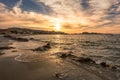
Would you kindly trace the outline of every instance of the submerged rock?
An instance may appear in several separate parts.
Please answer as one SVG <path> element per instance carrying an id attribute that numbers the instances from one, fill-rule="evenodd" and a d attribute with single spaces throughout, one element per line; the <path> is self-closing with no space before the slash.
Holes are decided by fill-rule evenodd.
<path id="1" fill-rule="evenodd" d="M 97 65 L 102 67 L 105 68 L 113 70 L 117 70 L 117 66 L 113 65 L 113 66 L 110 65 L 105 62 L 101 62 L 100 64 L 97 64 L 94 60 L 89 57 L 78 57 L 74 55 L 70 52 L 57 52 L 57 54 L 60 58 L 65 59 L 69 59 L 76 62 L 83 64 L 90 65 L 88 64 L 92 64 L 92 66 L 96 66 Z"/>
<path id="2" fill-rule="evenodd" d="M 61 58 L 68 58 L 73 57 L 75 56 L 71 54 L 74 52 L 70 51 L 68 52 L 58 52 L 56 53 L 58 57 L 59 56 Z"/>
<path id="3" fill-rule="evenodd" d="M 7 38 L 18 41 L 26 42 L 30 41 L 28 39 L 24 38 L 22 38 L 10 35 L 4 35 L 5 38 Z"/>
<path id="4" fill-rule="evenodd" d="M 34 40 L 34 38 L 30 38 L 30 40 Z"/>
<path id="5" fill-rule="evenodd" d="M 61 58 L 66 58 L 72 56 L 72 54 L 64 54 L 66 53 L 60 55 Z"/>
<path id="6" fill-rule="evenodd" d="M 99 64 L 101 65 L 101 66 L 105 68 L 108 68 L 112 70 L 117 70 L 117 66 L 115 65 L 110 65 L 105 62 L 103 62 Z"/>
<path id="7" fill-rule="evenodd" d="M 41 47 L 39 47 L 33 50 L 34 51 L 45 51 L 51 49 L 51 47 L 50 43 L 47 43 L 47 44 Z"/>
<path id="8" fill-rule="evenodd" d="M 95 63 L 95 61 L 88 57 L 80 57 L 80 59 L 79 57 L 77 61 L 81 62 L 82 63 Z"/>
<path id="9" fill-rule="evenodd" d="M 42 47 L 47 48 L 49 48 L 47 49 L 51 48 L 51 47 L 50 43 L 48 43 Z"/>
<path id="10" fill-rule="evenodd" d="M 116 70 L 118 68 L 115 66 L 111 66 L 112 71 L 113 70 Z"/>
<path id="11" fill-rule="evenodd" d="M 103 67 L 110 67 L 107 63 L 103 62 L 99 64 Z"/>
<path id="12" fill-rule="evenodd" d="M 17 52 L 17 50 L 13 50 L 12 52 Z"/>
<path id="13" fill-rule="evenodd" d="M 57 53 L 59 57 L 64 58 L 62 59 L 67 58 L 68 58 L 72 60 L 77 61 L 81 63 L 95 63 L 95 61 L 88 57 L 78 57 L 72 54 L 72 52 L 64 53 L 65 52 L 61 53 L 63 52 L 59 53 L 61 52 Z"/>
<path id="14" fill-rule="evenodd" d="M 6 54 L 0 51 L 0 55 Z"/>
<path id="15" fill-rule="evenodd" d="M 40 41 L 40 39 L 29 38 L 29 40 L 36 41 Z"/>
<path id="16" fill-rule="evenodd" d="M 0 50 L 11 49 L 13 49 L 13 47 L 6 46 L 4 47 L 0 47 Z"/>
<path id="17" fill-rule="evenodd" d="M 56 73 L 55 76 L 57 78 L 62 79 L 66 77 L 67 77 L 67 75 L 60 73 Z"/>
<path id="18" fill-rule="evenodd" d="M 14 38 L 14 40 L 25 42 L 28 42 L 29 40 L 25 38 Z"/>

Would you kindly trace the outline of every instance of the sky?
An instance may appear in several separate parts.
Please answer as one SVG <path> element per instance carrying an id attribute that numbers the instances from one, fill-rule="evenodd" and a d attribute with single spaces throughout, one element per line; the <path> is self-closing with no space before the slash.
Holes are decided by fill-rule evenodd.
<path id="1" fill-rule="evenodd" d="M 31 28 L 36 29 L 47 30 L 62 31 L 68 33 L 74 33 L 89 32 L 108 33 L 120 33 L 120 0 L 0 0 L 0 28 L 18 27 Z"/>

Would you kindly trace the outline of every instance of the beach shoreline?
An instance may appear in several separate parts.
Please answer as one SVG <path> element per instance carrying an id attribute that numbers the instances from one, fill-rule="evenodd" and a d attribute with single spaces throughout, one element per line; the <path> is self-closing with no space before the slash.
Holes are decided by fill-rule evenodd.
<path id="1" fill-rule="evenodd" d="M 94 60 L 94 58 L 85 55 L 77 56 L 74 54 L 74 50 L 67 48 L 62 48 L 65 50 L 61 50 L 62 45 L 69 46 L 73 45 L 74 44 L 70 42 L 68 43 L 63 43 L 62 40 L 64 35 L 60 36 L 58 34 L 56 39 L 56 34 L 52 36 L 54 40 L 56 40 L 56 42 L 51 42 L 46 40 L 48 40 L 48 35 L 40 35 L 40 38 L 36 37 L 33 35 L 29 37 L 30 36 L 22 36 L 21 34 L 21 37 L 12 36 L 12 38 L 1 36 L 0 37 L 1 41 L 0 44 L 0 49 L 1 53 L 5 53 L 0 55 L 0 72 L 1 70 L 0 79 L 3 80 L 91 80 L 119 80 L 120 76 L 119 72 L 119 66 L 109 64 L 103 61 L 99 63 L 96 63 L 98 62 Z M 90 42 L 86 42 L 87 44 L 83 46 L 88 46 L 93 43 Z M 26 39 L 28 41 L 23 41 Z M 51 36 L 50 34 L 49 38 Z M 45 36 L 44 37 L 44 38 L 41 37 Z"/>

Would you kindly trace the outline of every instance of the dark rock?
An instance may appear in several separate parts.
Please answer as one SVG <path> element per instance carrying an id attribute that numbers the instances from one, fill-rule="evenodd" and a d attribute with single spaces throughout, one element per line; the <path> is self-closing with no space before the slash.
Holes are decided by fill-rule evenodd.
<path id="1" fill-rule="evenodd" d="M 0 55 L 2 55 L 6 53 L 0 52 Z"/>
<path id="2" fill-rule="evenodd" d="M 49 48 L 47 49 L 51 48 L 51 47 L 50 43 L 48 43 L 42 47 L 45 48 Z"/>
<path id="3" fill-rule="evenodd" d="M 12 52 L 17 52 L 17 50 L 13 50 Z"/>
<path id="4" fill-rule="evenodd" d="M 30 41 L 28 39 L 24 38 L 22 38 L 10 35 L 4 35 L 5 38 L 7 38 L 18 41 L 26 42 Z"/>
<path id="5" fill-rule="evenodd" d="M 61 56 L 61 58 L 65 58 L 69 56 L 66 54 L 61 54 L 60 58 Z"/>
<path id="6" fill-rule="evenodd" d="M 74 56 L 74 55 L 71 54 L 74 52 L 70 51 L 68 52 L 59 52 L 57 53 L 59 57 L 64 58 L 68 58 L 66 57 L 70 58 Z"/>
<path id="7" fill-rule="evenodd" d="M 116 66 L 112 66 L 111 68 L 112 70 L 116 70 L 118 68 Z"/>
<path id="8" fill-rule="evenodd" d="M 78 60 L 76 60 L 82 63 L 95 63 L 95 61 L 90 58 L 86 57 L 88 58 L 83 57 L 79 57 L 81 58 L 78 58 Z"/>
<path id="9" fill-rule="evenodd" d="M 13 49 L 13 47 L 5 46 L 7 47 L 0 47 L 0 50 L 11 49 Z"/>
<path id="10" fill-rule="evenodd" d="M 29 38 L 29 40 L 36 41 L 40 41 L 40 39 Z"/>
<path id="11" fill-rule="evenodd" d="M 25 38 L 12 38 L 15 40 L 24 42 L 28 42 L 29 40 Z"/>
<path id="12" fill-rule="evenodd" d="M 56 74 L 54 75 L 58 78 L 60 78 L 61 75 L 60 74 Z"/>
<path id="13" fill-rule="evenodd" d="M 42 47 L 39 47 L 33 50 L 34 51 L 42 51 L 46 50 L 46 49 Z"/>
<path id="14" fill-rule="evenodd" d="M 104 62 L 103 62 L 99 64 L 103 67 L 109 67 L 109 65 Z"/>
<path id="15" fill-rule="evenodd" d="M 30 40 L 34 40 L 34 38 L 30 38 Z"/>
<path id="16" fill-rule="evenodd" d="M 56 73 L 55 76 L 57 78 L 62 79 L 66 77 L 67 75 L 60 73 Z"/>
<path id="17" fill-rule="evenodd" d="M 47 43 L 47 44 L 41 47 L 39 47 L 33 50 L 34 51 L 45 51 L 51 49 L 51 47 L 50 43 Z"/>
<path id="18" fill-rule="evenodd" d="M 77 61 L 81 63 L 95 63 L 95 61 L 88 57 L 78 57 L 74 55 L 71 54 L 74 52 L 70 52 L 66 53 L 58 53 L 61 55 L 58 55 L 62 58 L 68 58 L 72 60 Z"/>
<path id="19" fill-rule="evenodd" d="M 5 38 L 12 38 L 12 36 L 10 35 L 4 35 Z"/>

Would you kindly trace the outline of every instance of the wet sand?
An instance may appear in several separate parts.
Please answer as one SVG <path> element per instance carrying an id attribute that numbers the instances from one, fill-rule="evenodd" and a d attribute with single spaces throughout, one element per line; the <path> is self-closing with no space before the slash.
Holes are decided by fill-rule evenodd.
<path id="1" fill-rule="evenodd" d="M 63 51 L 59 52 L 58 48 L 58 44 L 57 47 L 52 45 L 54 47 L 52 47 L 46 51 L 35 51 L 34 51 L 30 49 L 35 49 L 39 47 L 40 49 L 41 50 L 41 47 L 45 46 L 47 43 L 41 43 L 31 41 L 25 42 L 16 41 L 7 39 L 3 37 L 0 37 L 1 41 L 0 43 L 7 47 L 9 46 L 14 48 L 10 49 L 8 49 L 0 50 L 1 51 L 5 53 L 6 54 L 0 55 L 0 80 L 120 80 L 120 77 L 119 70 L 112 70 L 108 68 L 103 67 L 99 65 L 88 63 L 86 63 L 76 62 L 74 59 L 67 56 L 65 58 L 58 56 L 61 55 L 63 53 L 71 53 L 66 51 Z M 47 49 L 42 49 L 42 50 L 46 50 Z M 34 45 L 32 44 L 35 43 Z M 47 47 L 43 47 L 45 48 Z M 33 46 L 30 46 L 31 45 Z"/>

